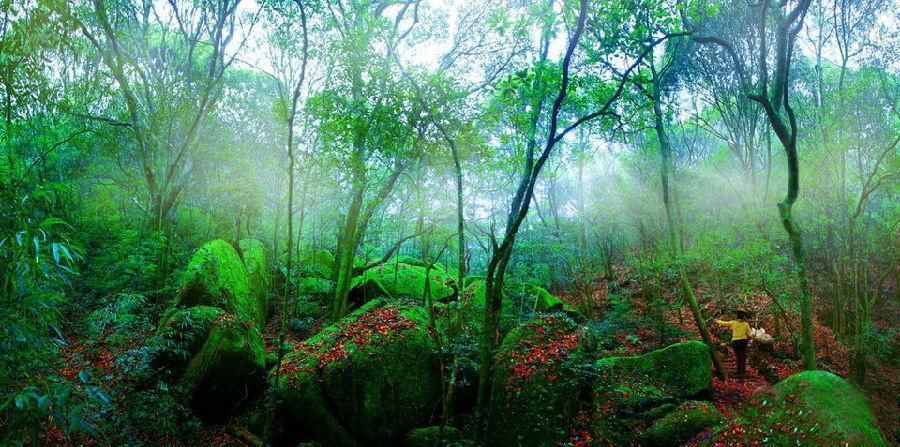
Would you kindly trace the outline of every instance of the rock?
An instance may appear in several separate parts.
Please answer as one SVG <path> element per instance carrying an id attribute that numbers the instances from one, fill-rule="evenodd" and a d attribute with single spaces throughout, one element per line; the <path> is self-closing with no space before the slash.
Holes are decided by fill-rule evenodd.
<path id="1" fill-rule="evenodd" d="M 565 305 L 563 301 L 549 293 L 550 292 L 540 286 L 526 285 L 524 289 L 526 293 L 532 296 L 532 305 L 530 306 L 534 311 L 545 312 L 560 310 L 569 310 L 569 306 Z"/>
<path id="2" fill-rule="evenodd" d="M 261 328 L 265 322 L 266 309 L 263 302 L 250 292 L 250 283 L 243 263 L 231 244 L 223 240 L 214 240 L 203 245 L 192 257 L 185 272 L 183 283 L 177 297 L 177 306 L 185 308 L 196 306 L 210 306 L 220 308 L 234 315 L 241 321 L 249 321 Z"/>
<path id="3" fill-rule="evenodd" d="M 508 446 L 538 446 L 553 445 L 565 439 L 579 407 L 579 398 L 589 382 L 589 375 L 584 373 L 590 364 L 585 333 L 572 319 L 560 314 L 552 314 L 542 316 L 512 330 L 505 338 L 496 356 L 490 412 L 487 435 L 489 445 Z"/>
<path id="4" fill-rule="evenodd" d="M 310 249 L 303 252 L 298 261 L 298 270 L 302 276 L 324 279 L 331 279 L 334 266 L 335 258 L 331 251 L 323 249 Z"/>
<path id="5" fill-rule="evenodd" d="M 314 277 L 300 277 L 297 282 L 297 295 L 318 299 L 329 298 L 333 297 L 335 289 L 335 283 L 331 280 Z"/>
<path id="6" fill-rule="evenodd" d="M 427 329 L 428 316 L 425 310 L 418 306 L 386 305 L 379 299 L 365 305 L 338 323 L 327 327 L 318 334 L 295 346 L 286 356 L 280 366 L 280 373 L 270 378 L 270 383 L 281 402 L 279 413 L 288 426 L 295 430 L 287 437 L 312 439 L 329 445 L 397 445 L 412 428 L 427 423 L 433 411 L 439 408 L 441 385 L 435 342 Z"/>
<path id="7" fill-rule="evenodd" d="M 714 434 L 713 439 L 733 439 L 738 436 L 737 441 L 743 444 L 760 443 L 779 446 L 797 445 L 860 446 L 882 447 L 887 445 L 876 425 L 875 418 L 862 393 L 846 380 L 826 371 L 807 371 L 792 375 L 774 386 L 768 396 L 762 396 L 737 421 Z"/>
<path id="8" fill-rule="evenodd" d="M 450 426 L 440 427 L 442 426 L 430 426 L 432 427 L 418 428 L 409 432 L 406 438 L 406 447 L 443 447 L 457 442 L 461 439 L 461 435 L 458 429 Z"/>
<path id="9" fill-rule="evenodd" d="M 595 383 L 595 392 L 600 392 L 613 399 L 617 406 L 639 407 L 660 400 L 682 399 L 708 395 L 712 389 L 712 381 L 711 362 L 708 347 L 700 341 L 682 342 L 643 355 L 627 357 L 609 357 L 598 360 L 596 364 L 598 379 Z"/>
<path id="10" fill-rule="evenodd" d="M 426 268 L 402 263 L 389 262 L 369 269 L 362 274 L 354 278 L 351 284 L 351 297 L 358 302 L 364 302 L 374 298 L 385 297 L 397 299 L 402 298 L 412 298 L 420 301 L 424 299 L 425 281 L 425 274 Z M 454 280 L 444 270 L 437 268 L 432 268 L 429 275 L 431 297 L 435 301 L 444 300 L 454 295 Z"/>
<path id="11" fill-rule="evenodd" d="M 161 326 L 157 335 L 168 341 L 167 346 L 175 346 L 178 352 L 170 352 L 162 357 L 175 375 L 177 389 L 190 397 L 191 404 L 199 414 L 207 417 L 218 418 L 226 415 L 249 396 L 263 387 L 265 372 L 265 360 L 264 343 L 258 329 L 248 321 L 241 321 L 236 317 L 218 308 L 202 306 L 176 310 Z M 187 355 L 180 357 L 179 352 Z"/>
<path id="12" fill-rule="evenodd" d="M 308 300 L 304 298 L 299 298 L 294 301 L 294 315 L 299 318 L 308 317 L 315 319 L 325 316 L 326 310 L 319 301 L 312 300 Z"/>
<path id="13" fill-rule="evenodd" d="M 658 420 L 647 430 L 643 433 L 641 445 L 665 447 L 675 447 L 683 445 L 703 431 L 716 425 L 722 421 L 722 414 L 710 403 L 698 401 L 687 401 Z"/>
<path id="14" fill-rule="evenodd" d="M 261 241 L 254 239 L 244 239 L 239 242 L 243 258 L 244 264 L 250 287 L 251 294 L 263 305 L 264 309 L 269 310 L 268 298 L 271 281 L 270 280 L 265 249 L 264 245 Z"/>
<path id="15" fill-rule="evenodd" d="M 624 357 L 609 357 L 598 360 L 595 365 L 596 375 L 593 383 L 595 416 L 594 436 L 614 445 L 627 445 L 632 442 L 636 427 L 644 427 L 673 410 L 682 400 L 710 395 L 712 388 L 711 362 L 707 346 L 698 340 L 684 343 L 678 343 L 640 356 Z"/>

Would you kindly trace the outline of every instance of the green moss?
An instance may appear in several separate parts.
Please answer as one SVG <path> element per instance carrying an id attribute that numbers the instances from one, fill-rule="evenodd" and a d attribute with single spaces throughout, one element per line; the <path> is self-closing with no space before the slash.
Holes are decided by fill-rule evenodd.
<path id="1" fill-rule="evenodd" d="M 712 379 L 708 347 L 701 342 L 691 341 L 676 344 L 643 355 L 630 357 L 609 357 L 598 360 L 595 365 L 594 392 L 595 423 L 594 432 L 595 436 L 615 445 L 629 445 L 633 440 L 636 428 L 646 427 L 654 420 L 665 415 L 681 400 L 709 394 L 712 388 Z"/>
<path id="2" fill-rule="evenodd" d="M 427 329 L 427 312 L 418 306 L 386 306 L 379 299 L 368 303 L 338 323 L 327 327 L 318 334 L 298 345 L 286 356 L 281 366 L 283 373 L 276 391 L 285 404 L 281 410 L 287 420 L 291 421 L 301 434 L 324 443 L 333 444 L 396 445 L 410 429 L 427 421 L 440 398 L 441 387 L 434 342 Z"/>
<path id="3" fill-rule="evenodd" d="M 525 285 L 525 292 L 533 297 L 533 309 L 540 312 L 545 312 L 557 310 L 562 310 L 565 306 L 564 302 L 551 294 L 545 289 L 541 287 L 532 285 Z"/>
<path id="4" fill-rule="evenodd" d="M 177 375 L 181 374 L 192 356 L 200 350 L 207 338 L 214 322 L 224 317 L 228 314 L 220 308 L 205 306 L 196 306 L 185 309 L 174 309 L 165 317 L 156 334 L 164 341 L 164 348 L 156 360 L 159 365 L 165 367 Z"/>
<path id="5" fill-rule="evenodd" d="M 406 447 L 441 447 L 454 444 L 461 439 L 461 435 L 458 429 L 450 426 L 440 427 L 442 426 L 430 426 L 432 427 L 418 428 L 409 432 L 406 438 Z"/>
<path id="6" fill-rule="evenodd" d="M 712 376 L 708 346 L 696 340 L 683 343 L 678 343 L 640 356 L 624 357 L 610 357 L 601 359 L 596 362 L 597 375 L 604 379 L 597 382 L 599 387 L 605 389 L 612 385 L 613 389 L 621 385 L 636 389 L 643 388 L 656 388 L 667 395 L 678 398 L 690 398 L 710 393 L 712 386 Z M 621 396 L 627 400 L 629 396 Z"/>
<path id="7" fill-rule="evenodd" d="M 424 267 L 426 266 L 426 263 L 421 259 L 406 255 L 400 255 L 391 259 L 390 262 L 397 262 L 415 266 Z"/>
<path id="8" fill-rule="evenodd" d="M 586 339 L 580 327 L 565 315 L 545 315 L 512 330 L 505 338 L 497 354 L 488 430 L 488 440 L 491 445 L 517 446 L 535 446 L 554 445 L 565 438 L 579 408 L 579 398 L 589 382 L 589 376 L 583 372 L 590 365 L 589 346 L 585 345 Z"/>
<path id="9" fill-rule="evenodd" d="M 265 310 L 262 303 L 250 292 L 250 283 L 243 263 L 232 246 L 224 240 L 214 240 L 203 245 L 192 257 L 185 272 L 183 283 L 178 295 L 177 302 L 179 307 L 191 307 L 200 305 L 218 307 L 233 314 L 243 321 L 250 321 L 261 328 L 265 321 Z"/>
<path id="10" fill-rule="evenodd" d="M 298 268 L 301 276 L 312 277 L 323 279 L 331 279 L 334 266 L 335 258 L 332 252 L 324 249 L 310 249 L 303 252 L 300 257 L 298 264 Z"/>
<path id="11" fill-rule="evenodd" d="M 325 314 L 325 310 L 319 301 L 302 298 L 299 298 L 294 301 L 294 315 L 301 318 L 306 317 L 313 318 L 317 318 L 321 317 Z"/>
<path id="12" fill-rule="evenodd" d="M 740 421 L 747 427 L 743 432 L 742 442 L 765 441 L 772 445 L 842 445 L 879 447 L 887 445 L 876 425 L 874 416 L 862 393 L 847 381 L 831 373 L 823 371 L 806 371 L 791 376 L 774 386 L 769 395 L 759 397 L 758 401 L 743 414 Z M 713 439 L 729 437 L 733 435 L 727 427 L 715 434 Z"/>
<path id="13" fill-rule="evenodd" d="M 254 239 L 244 239 L 240 241 L 240 247 L 243 255 L 243 259 L 251 290 L 251 294 L 262 304 L 264 311 L 268 311 L 268 297 L 271 284 L 268 269 L 265 248 L 261 241 Z"/>
<path id="14" fill-rule="evenodd" d="M 356 293 L 363 293 L 368 298 L 375 298 L 381 296 L 392 298 L 410 298 L 422 300 L 424 296 L 426 267 L 390 262 L 366 270 L 363 274 L 353 279 L 351 287 Z M 443 300 L 450 297 L 455 293 L 453 279 L 441 269 L 431 269 L 429 276 L 431 296 L 434 301 Z"/>
<path id="15" fill-rule="evenodd" d="M 241 322 L 237 318 L 218 308 L 205 306 L 176 310 L 161 326 L 158 333 L 174 350 L 164 354 L 165 365 L 177 378 L 178 389 L 189 397 L 195 409 L 204 416 L 217 417 L 234 408 L 236 404 L 246 399 L 248 391 L 260 389 L 265 375 L 265 362 L 264 343 L 258 329 L 248 322 Z"/>
<path id="16" fill-rule="evenodd" d="M 668 447 L 674 447 L 683 445 L 702 431 L 718 424 L 722 421 L 722 415 L 714 406 L 706 402 L 694 401 L 687 401 L 674 410 L 655 422 L 647 431 L 643 433 L 641 445 Z"/>
<path id="17" fill-rule="evenodd" d="M 319 298 L 329 296 L 333 294 L 335 289 L 335 283 L 331 280 L 314 277 L 303 277 L 298 280 L 297 285 L 297 291 L 298 295 L 314 297 Z"/>
<path id="18" fill-rule="evenodd" d="M 204 344 L 188 364 L 184 374 L 178 382 L 180 388 L 187 391 L 192 397 L 192 405 L 201 414 L 219 417 L 227 415 L 237 405 L 262 387 L 265 375 L 265 356 L 263 339 L 258 329 L 254 326 L 227 317 L 214 324 Z"/>

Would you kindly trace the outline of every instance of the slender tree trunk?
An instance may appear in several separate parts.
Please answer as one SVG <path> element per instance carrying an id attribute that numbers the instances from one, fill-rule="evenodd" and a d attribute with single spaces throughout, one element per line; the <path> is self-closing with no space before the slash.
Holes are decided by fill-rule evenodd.
<path id="1" fill-rule="evenodd" d="M 458 292 L 461 293 L 464 287 L 464 280 L 466 273 L 466 247 L 465 230 L 464 207 L 464 191 L 463 176 L 459 152 L 455 142 L 448 138 L 454 163 L 454 168 L 456 180 L 456 192 L 457 236 L 458 251 L 457 256 L 458 267 L 457 280 Z"/>
<path id="2" fill-rule="evenodd" d="M 783 226 L 788 236 L 794 258 L 799 288 L 799 296 L 801 316 L 800 326 L 801 336 L 801 354 L 806 370 L 815 370 L 816 366 L 813 327 L 813 316 L 812 301 L 809 288 L 808 275 L 801 231 L 795 224 L 792 213 L 792 208 L 798 196 L 799 190 L 799 169 L 796 142 L 790 142 L 784 146 L 787 155 L 788 167 L 788 191 L 784 200 L 777 205 Z"/>
<path id="3" fill-rule="evenodd" d="M 670 252 L 675 256 L 680 256 L 681 252 L 676 221 L 674 215 L 669 182 L 669 175 L 672 166 L 671 155 L 671 147 L 665 128 L 660 101 L 659 81 L 654 80 L 653 105 L 655 129 L 660 144 L 661 162 L 660 172 L 669 238 Z M 718 376 L 722 379 L 726 378 L 726 372 L 717 353 L 716 347 L 707 329 L 706 324 L 701 312 L 695 295 L 683 267 L 679 266 L 679 278 L 683 299 L 687 302 L 696 323 L 702 339 L 709 346 L 712 362 Z"/>

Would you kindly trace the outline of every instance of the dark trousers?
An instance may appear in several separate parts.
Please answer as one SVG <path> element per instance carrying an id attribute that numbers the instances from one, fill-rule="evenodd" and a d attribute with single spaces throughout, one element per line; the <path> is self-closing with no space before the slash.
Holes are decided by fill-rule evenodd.
<path id="1" fill-rule="evenodd" d="M 733 340 L 731 344 L 736 357 L 737 369 L 737 376 L 746 376 L 746 371 L 747 351 L 749 340 Z"/>

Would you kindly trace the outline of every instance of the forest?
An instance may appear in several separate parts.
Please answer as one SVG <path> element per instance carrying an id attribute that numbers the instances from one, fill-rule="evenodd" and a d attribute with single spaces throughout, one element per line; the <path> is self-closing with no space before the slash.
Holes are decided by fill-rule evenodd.
<path id="1" fill-rule="evenodd" d="M 13 446 L 845 446 L 900 446 L 900 1 L 883 0 L 1 0 L 0 53 L 0 447 Z"/>

